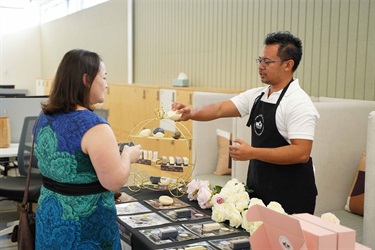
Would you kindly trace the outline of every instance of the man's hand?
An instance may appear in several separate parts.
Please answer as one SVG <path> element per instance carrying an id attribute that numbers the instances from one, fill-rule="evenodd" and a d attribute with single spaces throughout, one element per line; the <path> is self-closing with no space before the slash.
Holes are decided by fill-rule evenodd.
<path id="1" fill-rule="evenodd" d="M 182 114 L 180 118 L 177 120 L 175 121 L 186 121 L 190 119 L 191 119 L 191 109 L 184 104 L 183 103 L 175 102 L 172 105 L 172 109 L 174 112 L 175 110 L 177 114 Z"/>
<path id="2" fill-rule="evenodd" d="M 230 146 L 229 147 L 229 153 L 233 160 L 240 161 L 244 161 L 252 159 L 251 156 L 251 151 L 252 147 L 247 143 L 244 141 L 240 139 L 237 139 L 233 141 L 234 145 Z"/>

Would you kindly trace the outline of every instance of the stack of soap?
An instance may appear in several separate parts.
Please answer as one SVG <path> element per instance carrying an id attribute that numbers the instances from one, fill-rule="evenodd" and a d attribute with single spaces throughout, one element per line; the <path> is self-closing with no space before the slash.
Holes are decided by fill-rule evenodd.
<path id="1" fill-rule="evenodd" d="M 178 235 L 178 230 L 174 228 L 170 227 L 166 228 L 164 228 L 160 229 L 159 234 L 160 235 L 158 235 L 160 239 L 164 240 L 170 238 L 176 238 Z"/>
<path id="2" fill-rule="evenodd" d="M 235 250 L 244 249 L 250 249 L 250 244 L 249 239 L 244 238 L 246 239 L 242 239 L 234 240 L 230 241 L 230 248 Z"/>
<path id="3" fill-rule="evenodd" d="M 182 209 L 178 209 L 174 210 L 174 211 L 176 218 L 191 218 L 191 210 L 187 208 L 180 208 Z"/>

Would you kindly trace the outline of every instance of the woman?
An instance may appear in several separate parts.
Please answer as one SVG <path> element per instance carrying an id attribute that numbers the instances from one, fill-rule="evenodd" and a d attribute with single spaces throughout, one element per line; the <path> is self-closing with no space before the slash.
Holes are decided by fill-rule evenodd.
<path id="1" fill-rule="evenodd" d="M 121 249 L 119 234 L 116 222 L 116 211 L 113 193 L 125 185 L 129 175 L 131 163 L 137 161 L 141 152 L 141 146 L 125 147 L 121 155 L 114 134 L 107 122 L 101 117 L 93 112 L 93 104 L 104 102 L 104 92 L 107 87 L 105 66 L 101 59 L 96 53 L 83 50 L 71 50 L 65 54 L 58 68 L 48 101 L 42 104 L 42 111 L 37 125 L 35 139 L 35 154 L 38 160 L 38 166 L 43 176 L 43 183 L 36 213 L 36 249 Z"/>

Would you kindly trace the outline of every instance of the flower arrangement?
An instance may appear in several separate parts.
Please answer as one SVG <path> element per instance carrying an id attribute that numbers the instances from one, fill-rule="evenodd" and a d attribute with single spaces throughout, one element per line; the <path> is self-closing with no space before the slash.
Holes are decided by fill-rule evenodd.
<path id="1" fill-rule="evenodd" d="M 212 189 L 208 180 L 192 180 L 187 186 L 187 191 L 189 200 L 197 200 L 199 205 L 203 209 L 212 208 L 212 214 L 211 219 L 217 222 L 229 221 L 230 226 L 237 228 L 240 226 L 245 230 L 251 234 L 255 232 L 263 222 L 261 221 L 248 221 L 246 217 L 247 212 L 250 207 L 256 204 L 263 206 L 283 214 L 287 214 L 279 203 L 274 201 L 271 202 L 266 206 L 261 199 L 255 198 L 249 198 L 249 191 L 247 191 L 245 185 L 237 180 L 236 178 L 232 178 L 223 188 L 217 186 Z M 321 218 L 336 224 L 340 224 L 339 220 L 333 213 L 326 213 L 321 215 Z"/>
<path id="2" fill-rule="evenodd" d="M 212 214 L 211 218 L 217 222 L 229 221 L 230 226 L 238 228 L 243 222 L 246 218 L 246 214 L 243 214 L 243 211 L 247 210 L 250 201 L 249 194 L 246 190 L 244 184 L 233 178 L 217 193 L 213 195 L 211 200 L 212 208 Z"/>
<path id="3" fill-rule="evenodd" d="M 199 205 L 203 209 L 212 208 L 212 219 L 217 222 L 223 222 L 227 220 L 229 221 L 230 226 L 237 228 L 246 222 L 246 215 L 245 211 L 247 211 L 250 202 L 249 193 L 247 192 L 244 184 L 233 178 L 223 187 L 216 187 L 212 190 L 208 181 L 196 180 L 192 180 L 187 186 L 188 199 L 193 200 L 197 200 Z"/>

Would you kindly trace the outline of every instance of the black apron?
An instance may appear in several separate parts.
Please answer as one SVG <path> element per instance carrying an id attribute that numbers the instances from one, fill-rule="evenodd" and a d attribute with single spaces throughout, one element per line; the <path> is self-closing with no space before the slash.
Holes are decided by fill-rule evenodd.
<path id="1" fill-rule="evenodd" d="M 313 169 L 312 160 L 310 156 L 309 162 L 305 163 L 286 165 L 281 165 L 269 163 L 257 160 L 250 160 L 247 178 L 247 187 L 255 191 L 249 195 L 252 197 L 260 198 L 267 206 L 271 201 L 275 201 L 281 204 L 287 214 L 299 213 L 314 213 L 317 191 Z M 290 82 L 283 90 L 276 104 L 267 103 L 260 100 L 264 92 L 255 100 L 247 125 L 252 127 L 252 146 L 259 148 L 274 148 L 289 145 L 279 132 L 276 125 L 276 111 L 279 104 L 287 90 L 290 84 Z"/>

